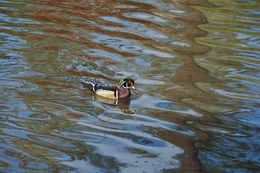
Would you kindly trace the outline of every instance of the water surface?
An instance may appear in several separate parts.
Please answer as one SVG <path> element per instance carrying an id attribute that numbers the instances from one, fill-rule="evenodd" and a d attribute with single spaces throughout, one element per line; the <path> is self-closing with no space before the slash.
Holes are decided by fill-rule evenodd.
<path id="1" fill-rule="evenodd" d="M 98 172 L 259 172 L 260 162 L 260 130 L 259 105 L 260 75 L 259 1 L 255 0 L 246 1 L 234 0 L 217 1 L 213 0 L 189 1 L 137 0 L 133 1 L 111 0 L 70 1 L 62 0 L 57 1 L 41 0 L 37 1 L 25 0 L 0 1 L 0 117 L 1 121 L 0 132 L 0 172 L 7 172 Z M 115 84 L 124 76 L 132 76 L 136 81 L 136 90 L 132 99 L 116 102 L 98 97 L 80 85 L 80 80 L 95 80 L 99 82 Z"/>

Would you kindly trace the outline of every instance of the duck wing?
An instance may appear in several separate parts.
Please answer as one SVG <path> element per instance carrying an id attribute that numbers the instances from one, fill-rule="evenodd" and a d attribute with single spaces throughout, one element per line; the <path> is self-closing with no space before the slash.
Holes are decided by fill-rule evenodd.
<path id="1" fill-rule="evenodd" d="M 100 90 L 113 91 L 114 92 L 118 90 L 118 87 L 117 86 L 113 86 L 102 84 L 98 84 L 97 82 L 93 81 L 87 82 L 89 81 L 81 81 L 81 83 L 84 88 L 88 88 L 90 90 L 94 92 L 98 92 L 96 91 Z"/>
<path id="2" fill-rule="evenodd" d="M 113 99 L 117 98 L 117 94 L 118 88 L 117 86 L 113 86 L 101 84 L 96 83 L 92 81 L 90 83 L 92 84 L 93 88 L 93 90 L 97 95 L 108 98 Z"/>
<path id="3" fill-rule="evenodd" d="M 95 88 L 94 86 L 95 90 L 96 91 L 100 90 L 113 91 L 113 92 L 119 89 L 118 88 L 117 86 L 113 86 L 102 84 L 95 84 Z"/>

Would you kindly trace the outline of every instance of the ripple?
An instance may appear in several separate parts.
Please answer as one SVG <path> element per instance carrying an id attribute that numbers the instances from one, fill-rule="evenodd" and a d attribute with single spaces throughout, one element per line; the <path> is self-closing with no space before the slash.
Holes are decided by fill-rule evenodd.
<path id="1" fill-rule="evenodd" d="M 117 5 L 119 6 L 115 6 L 115 8 L 125 9 L 138 8 L 137 6 L 131 5 Z"/>
<path id="2" fill-rule="evenodd" d="M 145 107 L 150 109 L 161 110 L 169 111 L 179 113 L 185 115 L 191 115 L 197 117 L 202 117 L 203 115 L 191 109 L 183 110 L 177 110 L 177 108 L 174 104 L 173 102 L 166 100 L 159 99 L 155 97 L 147 95 L 148 94 L 143 94 L 142 97 L 136 100 L 134 100 L 132 104 L 136 107 Z M 141 103 L 146 103 L 145 105 Z"/>
<path id="3" fill-rule="evenodd" d="M 8 17 L 8 16 L 4 14 L 0 14 L 0 21 L 7 22 L 7 23 L 22 24 L 34 24 L 39 23 L 32 20 L 21 18 L 14 18 Z"/>
<path id="4" fill-rule="evenodd" d="M 113 142 L 109 140 L 109 142 L 104 141 L 101 143 L 92 144 L 96 147 L 97 152 L 103 155 L 109 156 L 118 160 L 122 165 L 127 163 L 128 167 L 122 167 L 121 170 L 123 172 L 131 172 L 135 170 L 146 171 L 156 170 L 169 169 L 174 169 L 178 167 L 177 165 L 179 164 L 177 160 L 173 158 L 174 155 L 183 153 L 181 149 L 175 147 L 168 143 L 166 143 L 165 147 L 154 147 L 145 145 L 145 146 L 138 144 L 132 142 L 126 139 L 110 135 L 105 135 L 106 139 L 107 138 L 113 139 Z M 137 148 L 145 151 L 144 154 L 129 154 L 128 148 Z M 150 154 L 146 154 L 147 152 L 152 154 L 154 156 L 152 158 Z M 117 145 L 119 147 L 113 147 L 113 145 Z M 125 145 L 119 145 L 123 143 Z M 152 164 L 152 169 L 151 167 Z"/>
<path id="5" fill-rule="evenodd" d="M 183 47 L 190 47 L 190 44 L 183 42 L 174 41 L 170 43 L 170 44 Z"/>
<path id="6" fill-rule="evenodd" d="M 143 53 L 153 55 L 164 58 L 175 58 L 175 56 L 171 54 L 168 53 L 155 50 L 148 49 L 144 49 L 143 52 Z"/>
<path id="7" fill-rule="evenodd" d="M 34 114 L 30 114 L 29 116 L 30 117 L 28 118 L 35 119 L 43 120 L 48 118 L 48 115 L 41 114 L 37 113 L 32 113 Z"/>
<path id="8" fill-rule="evenodd" d="M 139 84 L 154 85 L 164 85 L 165 83 L 165 82 L 157 80 L 144 79 L 140 79 L 140 78 L 135 81 Z"/>
<path id="9" fill-rule="evenodd" d="M 137 51 L 142 50 L 142 48 L 138 46 L 128 46 L 122 45 L 124 46 L 120 46 L 120 50 L 121 49 L 125 51 L 130 50 L 130 51 L 134 50 Z"/>
<path id="10" fill-rule="evenodd" d="M 185 2 L 177 0 L 173 1 L 152 0 L 114 1 L 51 1 L 47 0 L 15 2 L 1 0 L 0 12 L 0 56 L 0 169 L 4 172 L 174 172 L 247 172 L 258 166 L 259 155 L 257 150 L 259 142 L 259 52 L 259 15 L 256 0 L 219 2 L 215 0 L 209 2 L 205 0 Z M 81 87 L 80 79 L 100 81 L 100 82 L 118 84 L 122 76 L 131 76 L 135 78 L 137 91 L 133 91 L 132 97 L 124 101 L 98 99 L 94 93 Z"/>
<path id="11" fill-rule="evenodd" d="M 107 30 L 114 31 L 120 31 L 125 33 L 129 33 L 137 35 L 142 36 L 145 38 L 160 39 L 165 39 L 169 37 L 157 30 L 155 30 L 151 28 L 149 28 L 144 25 L 140 23 L 135 22 L 131 22 L 125 21 L 115 17 L 102 17 L 102 19 L 106 20 L 111 22 L 118 23 L 125 25 L 127 27 L 122 28 L 117 27 L 99 26 Z"/>
<path id="12" fill-rule="evenodd" d="M 134 18 L 146 20 L 153 22 L 160 23 L 165 23 L 168 21 L 162 18 L 151 14 L 143 13 L 138 13 L 134 12 L 136 13 L 124 13 L 124 16 L 132 18 Z"/>
<path id="13" fill-rule="evenodd" d="M 81 160 L 72 160 L 74 161 L 69 161 L 61 162 L 62 164 L 72 167 L 76 169 L 80 172 L 91 171 L 89 172 L 96 173 L 102 173 L 106 170 L 99 168 L 101 167 L 97 167 L 89 163 L 89 161 Z"/>

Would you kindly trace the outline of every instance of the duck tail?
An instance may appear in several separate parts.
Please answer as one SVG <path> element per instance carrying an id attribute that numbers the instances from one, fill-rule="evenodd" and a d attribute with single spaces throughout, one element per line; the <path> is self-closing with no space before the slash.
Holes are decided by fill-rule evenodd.
<path id="1" fill-rule="evenodd" d="M 95 90 L 96 82 L 92 81 L 88 82 L 89 81 L 81 81 L 81 83 L 83 87 L 88 89 L 94 92 L 95 92 Z"/>

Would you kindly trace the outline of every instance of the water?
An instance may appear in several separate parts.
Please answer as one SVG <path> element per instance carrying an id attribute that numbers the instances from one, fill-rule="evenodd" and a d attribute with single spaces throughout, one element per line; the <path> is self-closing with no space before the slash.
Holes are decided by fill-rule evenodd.
<path id="1" fill-rule="evenodd" d="M 260 172 L 260 125 L 260 93 L 259 67 L 260 63 L 260 25 L 259 0 L 244 1 L 240 0 L 211 1 L 162 1 L 158 0 L 134 1 L 104 1 L 100 0 L 80 1 L 32 1 L 31 0 L 0 1 L 0 117 L 1 121 L 0 132 L 0 172 L 7 172 L 141 172 Z M 94 80 L 105 83 L 118 83 L 123 76 L 132 76 L 136 81 L 136 91 L 130 100 L 116 102 L 98 97 L 80 85 L 81 80 Z"/>

